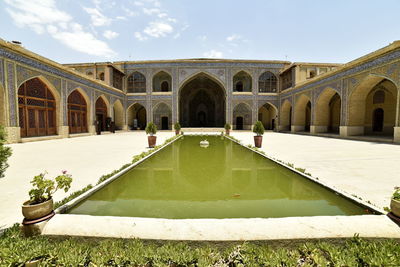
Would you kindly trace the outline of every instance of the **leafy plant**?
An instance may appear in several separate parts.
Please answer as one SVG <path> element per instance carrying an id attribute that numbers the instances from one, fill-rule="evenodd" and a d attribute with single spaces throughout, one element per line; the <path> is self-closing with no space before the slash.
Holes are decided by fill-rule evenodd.
<path id="1" fill-rule="evenodd" d="M 258 136 L 260 136 L 264 134 L 265 129 L 261 121 L 257 121 L 254 125 L 253 128 L 253 132 Z"/>
<path id="2" fill-rule="evenodd" d="M 11 148 L 3 146 L 6 140 L 6 134 L 2 125 L 0 125 L 0 178 L 4 177 L 4 174 L 9 165 L 7 162 L 8 158 L 11 156 L 12 152 Z"/>
<path id="3" fill-rule="evenodd" d="M 62 174 L 58 176 L 53 180 L 45 178 L 46 172 L 35 176 L 31 182 L 34 188 L 29 191 L 30 200 L 30 204 L 36 204 L 44 202 L 52 198 L 53 194 L 60 189 L 63 189 L 65 193 L 69 190 L 72 182 L 72 178 L 70 174 L 67 173 L 67 171 L 62 171 Z"/>
<path id="4" fill-rule="evenodd" d="M 400 187 L 395 187 L 395 190 L 392 196 L 392 199 L 396 200 L 400 200 Z"/>
<path id="5" fill-rule="evenodd" d="M 226 130 L 230 130 L 231 129 L 231 125 L 228 123 L 227 122 L 224 126 L 225 131 Z"/>
<path id="6" fill-rule="evenodd" d="M 174 125 L 174 129 L 178 131 L 181 129 L 181 126 L 179 122 L 176 122 Z"/>
<path id="7" fill-rule="evenodd" d="M 157 130 L 157 126 L 152 122 L 149 122 L 146 127 L 145 129 L 146 133 L 146 134 L 150 134 L 150 136 L 154 136 L 152 135 L 156 134 Z"/>

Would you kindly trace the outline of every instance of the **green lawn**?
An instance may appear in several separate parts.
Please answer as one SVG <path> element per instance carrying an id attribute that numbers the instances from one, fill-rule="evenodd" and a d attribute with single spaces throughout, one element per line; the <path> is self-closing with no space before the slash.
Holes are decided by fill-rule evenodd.
<path id="1" fill-rule="evenodd" d="M 343 241 L 327 242 L 297 242 L 292 244 L 288 242 L 280 243 L 251 242 L 233 243 L 187 242 L 164 242 L 116 239 L 72 238 L 51 238 L 42 236 L 26 238 L 21 235 L 18 224 L 3 233 L 0 239 L 0 266 L 21 266 L 30 259 L 40 258 L 42 266 L 196 266 L 331 266 L 400 266 L 400 240 L 367 240 L 356 237 Z"/>

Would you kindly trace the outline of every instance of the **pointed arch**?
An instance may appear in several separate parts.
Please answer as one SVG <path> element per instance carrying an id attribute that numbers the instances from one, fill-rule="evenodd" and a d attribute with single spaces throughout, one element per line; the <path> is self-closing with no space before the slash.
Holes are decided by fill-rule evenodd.
<path id="1" fill-rule="evenodd" d="M 393 136 L 396 123 L 396 109 L 399 90 L 398 86 L 390 78 L 374 74 L 370 74 L 359 83 L 350 94 L 347 106 L 348 110 L 347 116 L 347 125 L 353 129 L 351 135 L 380 135 Z M 382 127 L 374 127 L 378 108 L 383 110 L 378 112 L 382 115 Z M 381 91 L 384 98 L 376 97 L 376 93 Z"/>
<path id="2" fill-rule="evenodd" d="M 171 75 L 167 72 L 163 70 L 158 72 L 153 76 L 153 82 L 152 84 L 153 88 L 153 92 L 169 92 L 171 91 L 172 79 Z M 164 86 L 167 85 L 166 87 Z"/>
<path id="3" fill-rule="evenodd" d="M 91 116 L 88 114 L 91 114 L 91 104 L 90 99 L 87 95 L 85 91 L 78 87 L 71 91 L 67 98 L 67 114 L 69 130 L 69 133 L 83 133 L 88 132 L 89 125 L 92 125 Z"/>
<path id="4" fill-rule="evenodd" d="M 261 121 L 264 126 L 265 130 L 275 130 L 275 129 L 277 125 L 277 116 L 278 112 L 276 107 L 272 104 L 270 102 L 266 102 L 266 103 L 260 106 L 258 110 L 258 121 Z"/>
<path id="5" fill-rule="evenodd" d="M 225 124 L 226 104 L 226 91 L 220 82 L 211 76 L 204 72 L 201 72 L 186 81 L 179 90 L 179 121 L 183 127 L 221 127 Z"/>
<path id="6" fill-rule="evenodd" d="M 224 85 L 224 83 L 220 78 L 213 74 L 209 72 L 201 70 L 194 73 L 193 73 L 184 79 L 180 84 L 179 90 L 178 92 L 180 95 L 181 90 L 190 82 L 199 77 L 206 77 L 218 84 L 223 90 L 226 97 L 226 89 Z"/>
<path id="7" fill-rule="evenodd" d="M 317 98 L 315 105 L 315 113 L 314 124 L 316 133 L 321 132 L 326 132 L 339 133 L 340 122 L 341 112 L 341 97 L 339 92 L 333 88 L 327 87 L 321 92 Z"/>
<path id="8" fill-rule="evenodd" d="M 289 100 L 285 99 L 282 105 L 281 104 L 280 121 L 280 130 L 285 131 L 289 131 L 291 130 L 292 122 L 292 105 Z"/>
<path id="9" fill-rule="evenodd" d="M 252 119 L 252 110 L 249 104 L 245 103 L 246 102 L 243 102 L 236 104 L 233 110 L 232 119 L 233 124 L 233 128 L 239 130 L 247 129 L 251 129 Z"/>
<path id="10" fill-rule="evenodd" d="M 109 122 L 107 118 L 109 117 L 109 109 L 110 105 L 108 100 L 107 99 L 104 95 L 100 95 L 96 100 L 95 105 L 95 111 L 97 127 L 99 127 L 100 131 L 104 131 L 109 130 Z"/>
<path id="11" fill-rule="evenodd" d="M 146 78 L 144 74 L 138 71 L 136 71 L 134 72 L 128 76 L 127 81 L 127 93 L 145 93 L 146 91 Z"/>
<path id="12" fill-rule="evenodd" d="M 122 130 L 124 126 L 124 113 L 123 106 L 120 100 L 118 99 L 114 102 L 113 107 L 113 120 L 115 124 L 115 129 L 118 130 Z"/>
<path id="13" fill-rule="evenodd" d="M 158 129 L 163 130 L 168 130 L 172 129 L 172 110 L 170 105 L 164 102 L 160 102 L 153 107 L 153 121 L 156 125 Z"/>
<path id="14" fill-rule="evenodd" d="M 243 70 L 242 70 L 238 72 L 233 76 L 233 91 L 236 92 L 251 92 L 252 90 L 252 75 L 247 72 Z"/>
<path id="15" fill-rule="evenodd" d="M 302 95 L 298 96 L 295 102 L 294 113 L 294 126 L 296 127 L 295 131 L 310 131 L 311 121 L 311 114 L 312 110 L 311 101 L 310 97 L 305 94 L 300 94 Z"/>
<path id="16" fill-rule="evenodd" d="M 139 130 L 137 129 L 143 130 L 145 129 L 147 122 L 147 118 L 146 109 L 142 104 L 138 103 L 133 103 L 127 108 L 126 115 L 128 128 L 132 130 Z"/>
<path id="17" fill-rule="evenodd" d="M 266 92 L 270 93 L 274 93 L 278 91 L 277 86 L 277 79 L 276 75 L 269 71 L 266 71 L 259 76 L 258 83 L 258 90 L 263 93 Z"/>
<path id="18" fill-rule="evenodd" d="M 40 75 L 28 79 L 21 83 L 18 89 L 18 106 L 19 124 L 21 132 L 21 137 L 43 136 L 50 135 L 56 135 L 58 132 L 58 128 L 61 124 L 60 94 L 52 84 L 44 77 Z"/>

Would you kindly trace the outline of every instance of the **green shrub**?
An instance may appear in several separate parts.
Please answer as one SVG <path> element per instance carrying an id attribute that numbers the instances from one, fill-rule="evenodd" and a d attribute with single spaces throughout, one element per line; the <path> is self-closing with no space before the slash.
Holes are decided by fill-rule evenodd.
<path id="1" fill-rule="evenodd" d="M 30 204 L 36 204 L 44 202 L 52 198 L 53 194 L 60 189 L 63 189 L 65 193 L 70 189 L 72 181 L 72 176 L 66 172 L 68 171 L 63 171 L 61 175 L 57 176 L 54 180 L 48 179 L 45 178 L 46 172 L 35 176 L 30 183 L 34 186 L 29 192 L 30 200 Z"/>
<path id="2" fill-rule="evenodd" d="M 181 126 L 179 122 L 176 122 L 174 125 L 174 129 L 178 131 L 181 130 Z"/>
<path id="3" fill-rule="evenodd" d="M 146 127 L 145 129 L 146 133 L 146 134 L 150 134 L 151 136 L 155 135 L 157 131 L 157 127 L 153 122 L 149 122 Z"/>
<path id="4" fill-rule="evenodd" d="M 253 132 L 258 136 L 259 136 L 263 135 L 265 130 L 263 125 L 261 121 L 257 121 L 254 125 L 253 128 Z"/>
<path id="5" fill-rule="evenodd" d="M 231 129 L 231 125 L 228 123 L 227 122 L 224 126 L 225 130 L 230 130 Z"/>
<path id="6" fill-rule="evenodd" d="M 4 127 L 0 125 L 0 178 L 4 177 L 4 174 L 9 165 L 7 162 L 8 158 L 11 156 L 12 152 L 11 148 L 3 146 L 6 140 L 6 134 L 4 130 Z"/>
<path id="7" fill-rule="evenodd" d="M 392 196 L 392 199 L 396 200 L 400 200 L 400 187 L 395 187 L 395 190 Z"/>

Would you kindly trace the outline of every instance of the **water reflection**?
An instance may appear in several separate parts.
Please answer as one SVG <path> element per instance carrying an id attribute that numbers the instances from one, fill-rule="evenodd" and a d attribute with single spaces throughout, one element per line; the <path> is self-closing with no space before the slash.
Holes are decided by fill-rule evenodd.
<path id="1" fill-rule="evenodd" d="M 364 213 L 362 208 L 311 182 L 283 167 L 226 139 L 221 140 L 220 137 L 206 137 L 211 145 L 207 148 L 199 148 L 199 142 L 203 137 L 187 137 L 183 140 L 178 140 L 104 188 L 100 190 L 69 212 L 71 213 L 101 215 L 176 218 L 206 218 L 273 217 L 356 214 Z"/>

